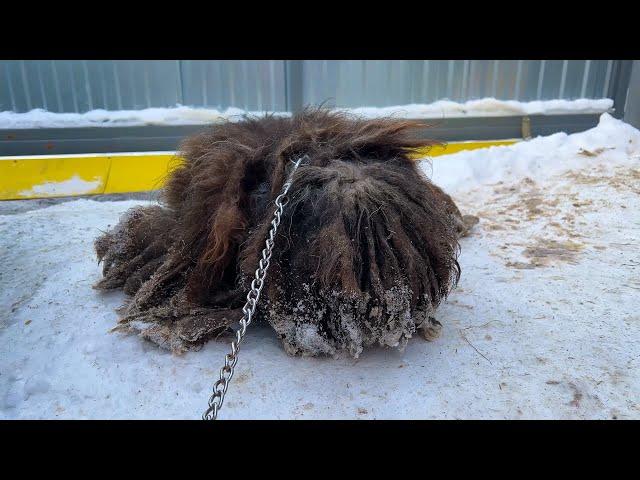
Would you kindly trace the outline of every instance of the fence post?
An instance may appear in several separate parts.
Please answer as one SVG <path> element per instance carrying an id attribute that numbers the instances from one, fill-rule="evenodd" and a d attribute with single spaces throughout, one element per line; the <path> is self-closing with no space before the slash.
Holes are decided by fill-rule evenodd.
<path id="1" fill-rule="evenodd" d="M 177 97 L 179 105 L 184 105 L 184 95 L 183 72 L 183 60 L 176 60 L 177 74 L 178 85 L 177 86 Z"/>
<path id="2" fill-rule="evenodd" d="M 303 93 L 303 60 L 285 60 L 285 100 L 287 112 L 295 113 L 300 112 L 303 108 L 304 104 Z"/>
<path id="3" fill-rule="evenodd" d="M 637 128 L 640 128 L 640 60 L 634 60 L 632 70 L 625 107 L 624 120 Z"/>
<path id="4" fill-rule="evenodd" d="M 629 86 L 633 61 L 627 60 L 619 60 L 614 62 L 614 66 L 612 74 L 612 80 L 609 85 L 608 98 L 613 99 L 614 103 L 614 109 L 613 116 L 617 118 L 623 118 L 625 110 L 625 105 L 629 88 Z"/>

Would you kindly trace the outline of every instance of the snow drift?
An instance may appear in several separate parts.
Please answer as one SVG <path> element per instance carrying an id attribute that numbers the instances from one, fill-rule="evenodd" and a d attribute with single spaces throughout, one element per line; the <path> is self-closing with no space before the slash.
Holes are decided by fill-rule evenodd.
<path id="1" fill-rule="evenodd" d="M 20 129 L 37 128 L 141 126 L 146 125 L 182 125 L 215 123 L 225 120 L 235 121 L 241 119 L 243 115 L 262 116 L 266 112 L 253 112 L 231 107 L 222 111 L 215 109 L 197 108 L 180 105 L 174 108 L 150 108 L 138 110 L 109 111 L 98 109 L 83 113 L 57 113 L 39 109 L 35 109 L 25 113 L 17 113 L 10 111 L 0 112 L 0 129 Z M 429 119 L 544 114 L 549 115 L 558 114 L 601 113 L 609 111 L 613 106 L 613 101 L 608 99 L 547 100 L 541 101 L 523 102 L 485 98 L 461 103 L 446 100 L 442 100 L 429 104 L 417 104 L 383 107 L 362 107 L 350 109 L 337 109 L 367 118 L 378 118 L 388 116 L 404 118 Z M 269 112 L 279 116 L 289 116 L 287 112 Z"/>

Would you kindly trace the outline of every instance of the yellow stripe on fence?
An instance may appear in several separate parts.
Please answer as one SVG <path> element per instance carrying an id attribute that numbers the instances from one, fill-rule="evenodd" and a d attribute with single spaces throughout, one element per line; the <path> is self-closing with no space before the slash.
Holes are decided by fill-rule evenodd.
<path id="1" fill-rule="evenodd" d="M 514 139 L 509 140 L 485 141 L 472 141 L 456 142 L 440 145 L 436 145 L 422 149 L 418 149 L 414 158 L 419 158 L 427 156 L 431 157 L 451 154 L 466 150 L 473 150 L 495 146 L 505 146 L 517 143 L 520 140 Z"/>
<path id="2" fill-rule="evenodd" d="M 20 157 L 0 157 L 0 200 L 57 197 L 95 194 L 137 192 L 153 190 L 162 186 L 168 174 L 181 160 L 172 152 L 154 152 L 156 153 L 99 154 Z"/>
<path id="3" fill-rule="evenodd" d="M 28 199 L 97 194 L 139 192 L 160 189 L 171 170 L 180 164 L 181 160 L 174 152 L 145 152 L 141 153 L 65 155 L 51 156 L 31 156 L 0 157 L 0 200 Z M 466 150 L 513 144 L 518 140 L 459 142 L 422 149 L 416 152 L 415 158 L 439 156 Z"/>

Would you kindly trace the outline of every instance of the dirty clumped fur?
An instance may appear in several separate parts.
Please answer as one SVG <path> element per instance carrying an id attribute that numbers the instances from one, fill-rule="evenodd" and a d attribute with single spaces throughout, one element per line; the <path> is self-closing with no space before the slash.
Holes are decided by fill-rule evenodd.
<path id="1" fill-rule="evenodd" d="M 127 212 L 116 227 L 99 237 L 94 244 L 105 275 L 95 287 L 102 289 L 122 288 L 132 297 L 122 309 L 118 330 L 133 331 L 175 352 L 195 348 L 229 330 L 238 320 L 270 227 L 275 198 L 280 192 L 293 160 L 308 154 L 308 159 L 295 172 L 256 317 L 269 321 L 290 354 L 335 355 L 344 350 L 356 358 L 365 347 L 377 345 L 402 348 L 416 330 L 429 340 L 438 334 L 440 325 L 434 318 L 434 310 L 459 279 L 458 238 L 468 228 L 452 199 L 422 174 L 410 157 L 412 150 L 432 144 L 416 135 L 424 126 L 416 121 L 396 119 L 363 120 L 321 109 L 309 109 L 290 118 L 269 116 L 212 126 L 206 131 L 185 140 L 180 151 L 185 161 L 169 175 L 160 205 L 137 207 Z"/>

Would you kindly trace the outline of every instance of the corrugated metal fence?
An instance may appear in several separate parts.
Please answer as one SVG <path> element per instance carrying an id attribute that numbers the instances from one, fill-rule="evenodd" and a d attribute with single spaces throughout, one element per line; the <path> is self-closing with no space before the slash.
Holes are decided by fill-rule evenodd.
<path id="1" fill-rule="evenodd" d="M 276 61 L 55 61 L 0 61 L 0 110 L 24 112 L 38 107 L 55 112 L 83 112 L 98 108 L 110 110 L 170 107 L 178 104 L 222 109 L 233 107 L 255 111 L 295 111 L 305 104 L 325 103 L 331 106 L 345 107 L 402 105 L 412 103 L 428 103 L 441 99 L 463 101 L 475 98 L 492 97 L 505 100 L 531 100 L 593 98 L 613 98 L 619 114 L 624 106 L 631 62 L 612 60 L 518 60 L 386 61 L 375 60 Z"/>
<path id="2" fill-rule="evenodd" d="M 177 104 L 205 107 L 225 108 L 231 106 L 251 110 L 285 110 L 284 61 L 84 61 L 0 61 L 0 110 L 23 112 L 36 108 L 43 108 L 55 112 L 84 112 L 94 109 L 118 110 L 157 107 L 171 107 Z"/>
<path id="3" fill-rule="evenodd" d="M 304 78 L 305 101 L 318 102 L 330 97 L 335 97 L 335 103 L 343 107 L 399 105 L 413 103 L 428 103 L 445 98 L 455 101 L 464 101 L 475 98 L 492 97 L 504 100 L 534 100 L 590 98 L 606 98 L 609 93 L 609 86 L 613 72 L 614 61 L 543 61 L 519 60 L 511 61 L 497 60 L 489 61 L 466 60 L 458 61 L 305 61 Z"/>

